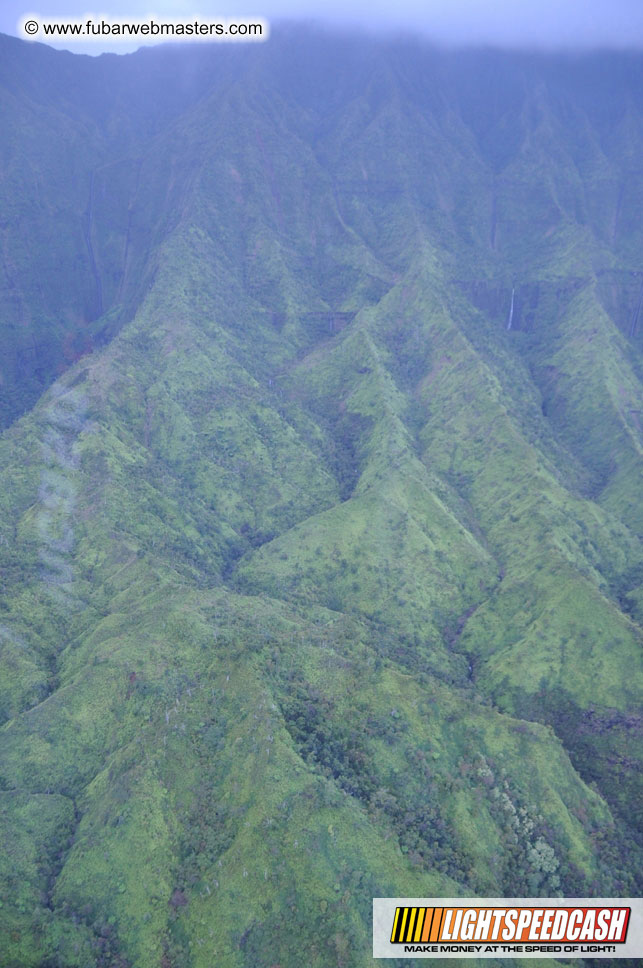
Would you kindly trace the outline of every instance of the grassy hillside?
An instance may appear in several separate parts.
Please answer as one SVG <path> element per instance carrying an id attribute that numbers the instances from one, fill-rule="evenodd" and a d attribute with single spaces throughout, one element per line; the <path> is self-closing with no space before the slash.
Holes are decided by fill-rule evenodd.
<path id="1" fill-rule="evenodd" d="M 261 48 L 153 50 L 125 57 L 79 58 L 1 38 L 0 103 L 10 133 L 1 191 L 13 200 L 2 222 L 5 272 L 0 454 L 0 844 L 0 936 L 5 968 L 243 968 L 310 965 L 369 966 L 373 896 L 625 896 L 640 893 L 640 651 L 643 632 L 643 558 L 640 502 L 643 321 L 639 320 L 641 222 L 631 214 L 641 198 L 641 57 L 624 55 L 575 58 L 439 51 L 286 30 Z"/>

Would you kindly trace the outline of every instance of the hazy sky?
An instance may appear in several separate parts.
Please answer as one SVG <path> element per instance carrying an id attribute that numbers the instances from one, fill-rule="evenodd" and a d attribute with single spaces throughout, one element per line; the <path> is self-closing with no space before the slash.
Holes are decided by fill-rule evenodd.
<path id="1" fill-rule="evenodd" d="M 0 0 L 0 32 L 17 34 L 17 21 L 29 13 L 50 18 L 78 18 L 89 11 L 95 21 L 104 13 L 111 18 L 193 19 L 197 17 L 206 20 L 221 17 L 263 18 L 271 22 L 281 19 L 311 19 L 378 29 L 416 33 L 420 31 L 436 40 L 452 44 L 495 44 L 503 46 L 533 46 L 586 48 L 598 46 L 643 48 L 643 0 L 213 0 L 99 0 L 95 3 L 89 0 Z M 108 49 L 125 52 L 124 46 L 91 44 L 92 54 Z M 79 52 L 78 44 L 68 48 Z"/>

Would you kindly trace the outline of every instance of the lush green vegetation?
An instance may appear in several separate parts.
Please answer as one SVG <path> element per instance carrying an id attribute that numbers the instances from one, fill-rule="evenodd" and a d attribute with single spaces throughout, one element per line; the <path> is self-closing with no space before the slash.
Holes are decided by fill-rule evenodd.
<path id="1" fill-rule="evenodd" d="M 0 945 L 3 968 L 266 968 L 273 965 L 351 968 L 370 964 L 372 896 L 632 895 L 640 892 L 640 655 L 643 621 L 643 557 L 640 503 L 643 321 L 637 321 L 643 228 L 632 214 L 642 195 L 641 57 L 627 54 L 578 58 L 434 52 L 415 46 L 284 31 L 261 48 L 159 50 L 90 60 L 0 38 L 0 104 L 3 118 L 2 251 L 0 446 Z"/>

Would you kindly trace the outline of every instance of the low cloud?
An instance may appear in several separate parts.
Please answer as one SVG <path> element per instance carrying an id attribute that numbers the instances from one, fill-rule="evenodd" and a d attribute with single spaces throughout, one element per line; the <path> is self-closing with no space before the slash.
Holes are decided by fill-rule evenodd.
<path id="1" fill-rule="evenodd" d="M 138 19 L 152 16 L 158 19 L 211 19 L 215 16 L 248 18 L 261 17 L 273 23 L 282 19 L 318 21 L 357 30 L 419 34 L 448 45 L 495 45 L 505 47 L 571 48 L 582 49 L 599 47 L 643 49 L 643 0 L 329 0 L 303 4 L 301 0 L 224 0 L 216 5 L 190 0 L 159 0 L 153 5 L 147 0 L 113 0 L 95 8 L 95 16 L 102 12 L 111 18 Z M 91 7 L 91 0 L 34 0 L 33 10 L 44 17 L 66 19 L 84 16 Z M 28 11 L 24 2 L 5 0 L 0 11 L 0 31 L 16 35 L 16 24 Z"/>

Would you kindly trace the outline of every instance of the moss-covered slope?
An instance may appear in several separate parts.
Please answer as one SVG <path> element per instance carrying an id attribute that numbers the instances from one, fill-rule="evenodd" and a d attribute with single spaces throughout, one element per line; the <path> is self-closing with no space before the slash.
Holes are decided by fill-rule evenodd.
<path id="1" fill-rule="evenodd" d="M 643 189 L 635 161 L 643 143 L 639 57 L 556 58 L 435 51 L 284 30 L 262 48 L 144 53 L 91 61 L 3 40 L 2 107 L 11 125 L 11 209 L 3 222 L 6 293 L 0 451 L 0 844 L 0 939 L 5 968 L 247 968 L 310 965 L 368 966 L 373 896 L 634 895 L 641 861 L 635 830 L 640 794 L 640 655 L 643 613 L 640 499 L 642 385 L 639 298 L 641 223 L 630 215 Z M 27 200 L 31 176 L 61 213 Z M 16 118 L 26 100 L 37 118 L 28 130 Z M 163 79 L 167 110 L 152 95 Z M 62 177 L 73 154 L 77 180 Z"/>

